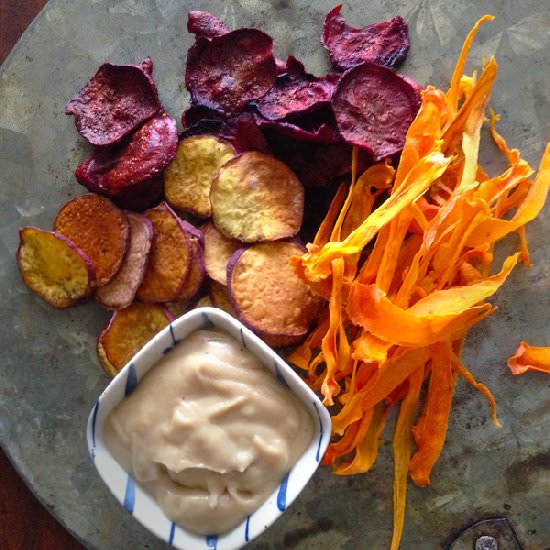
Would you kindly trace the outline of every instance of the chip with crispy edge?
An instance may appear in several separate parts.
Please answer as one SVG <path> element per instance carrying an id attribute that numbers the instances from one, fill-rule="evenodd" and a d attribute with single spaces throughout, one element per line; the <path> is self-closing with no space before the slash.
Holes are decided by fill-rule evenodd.
<path id="1" fill-rule="evenodd" d="M 201 228 L 204 235 L 204 257 L 206 274 L 213 280 L 225 287 L 227 284 L 227 266 L 232 254 L 242 247 L 242 243 L 238 240 L 227 237 L 217 229 L 213 223 L 209 221 Z"/>
<path id="2" fill-rule="evenodd" d="M 346 142 L 365 149 L 379 159 L 400 153 L 405 143 L 406 134 L 420 107 L 420 97 L 418 89 L 391 69 L 371 63 L 365 63 L 350 69 L 344 73 L 337 86 L 332 98 L 332 108 L 339 131 Z"/>
<path id="3" fill-rule="evenodd" d="M 97 341 L 97 352 L 99 361 L 106 374 L 113 377 L 124 367 L 141 348 L 172 321 L 173 317 L 166 308 L 157 304 L 146 304 L 135 302 L 126 308 L 114 311 L 107 326 L 101 332 Z"/>
<path id="4" fill-rule="evenodd" d="M 231 144 L 215 136 L 209 135 L 199 135 L 189 137 L 179 142 L 175 156 L 164 172 L 164 188 L 166 201 L 174 208 L 189 212 L 200 217 L 209 217 L 211 212 L 210 201 L 210 190 L 213 179 L 219 168 L 235 155 L 235 151 Z"/>
<path id="5" fill-rule="evenodd" d="M 77 181 L 93 192 L 98 192 L 114 199 L 121 199 L 123 203 L 132 200 L 136 202 L 142 197 L 147 195 L 149 188 L 155 186 L 155 179 L 161 176 L 164 168 L 171 162 L 175 155 L 178 142 L 176 123 L 175 119 L 165 114 L 147 121 L 126 140 L 122 144 L 112 147 L 98 148 L 77 167 L 75 174 Z"/>
<path id="6" fill-rule="evenodd" d="M 306 284 L 299 279 L 289 262 L 291 257 L 303 253 L 304 249 L 295 242 L 278 241 L 271 243 L 258 243 L 239 250 L 232 256 L 228 268 L 228 293 L 233 310 L 239 319 L 272 346 L 279 347 L 295 344 L 304 338 L 319 309 L 319 300 L 311 294 Z"/>
<path id="7" fill-rule="evenodd" d="M 121 309 L 127 307 L 133 302 L 136 292 L 142 281 L 146 269 L 153 236 L 153 225 L 146 216 L 130 211 L 125 212 L 130 225 L 130 242 L 121 267 L 110 282 L 96 290 L 95 299 L 103 306 L 112 309 Z"/>
<path id="8" fill-rule="evenodd" d="M 106 63 L 100 66 L 97 72 L 89 81 L 66 105 L 66 114 L 74 116 L 77 131 L 93 145 L 102 146 L 114 144 L 161 110 L 157 89 L 152 77 L 153 64 L 150 58 L 146 58 L 138 65 L 117 65 Z"/>
<path id="9" fill-rule="evenodd" d="M 164 202 L 156 207 L 145 211 L 144 215 L 150 220 L 153 226 L 153 240 L 149 256 L 149 262 L 141 284 L 136 293 L 136 298 L 142 302 L 151 303 L 161 303 L 177 300 L 190 271 L 191 260 L 193 256 L 189 235 L 178 215 Z"/>
<path id="10" fill-rule="evenodd" d="M 17 253 L 17 263 L 24 282 L 29 288 L 51 305 L 58 308 L 66 308 L 77 304 L 89 297 L 95 285 L 95 271 L 93 265 L 84 252 L 68 239 L 59 233 L 43 230 L 33 227 L 25 227 L 20 230 L 20 242 Z"/>
<path id="11" fill-rule="evenodd" d="M 239 113 L 249 101 L 261 98 L 274 85 L 276 74 L 276 66 L 273 51 L 273 39 L 267 34 L 257 29 L 242 28 L 214 37 L 210 40 L 200 37 L 188 51 L 185 82 L 194 104 L 206 106 L 220 111 L 229 116 Z"/>
<path id="12" fill-rule="evenodd" d="M 390 67 L 394 67 L 405 59 L 410 46 L 407 23 L 402 17 L 397 16 L 387 21 L 373 23 L 359 29 L 349 26 L 341 15 L 341 4 L 329 12 L 325 19 L 321 42 L 329 52 L 331 63 L 339 69 L 345 69 L 365 62 L 369 62 Z"/>
<path id="13" fill-rule="evenodd" d="M 222 166 L 213 181 L 210 196 L 213 222 L 220 231 L 227 236 L 245 242 L 271 241 L 293 237 L 301 227 L 304 205 L 304 189 L 294 172 L 283 163 L 272 156 L 257 152 L 248 152 L 235 157 Z"/>
<path id="14" fill-rule="evenodd" d="M 182 225 L 188 233 L 192 256 L 190 262 L 189 273 L 183 285 L 178 294 L 177 301 L 187 301 L 195 298 L 200 289 L 205 278 L 204 243 L 204 236 L 201 230 L 200 230 L 186 220 L 182 220 Z"/>
<path id="15" fill-rule="evenodd" d="M 235 312 L 231 304 L 227 291 L 227 287 L 224 283 L 223 285 L 211 279 L 208 286 L 208 296 L 211 302 L 211 305 L 225 311 L 233 316 L 236 316 Z"/>
<path id="16" fill-rule="evenodd" d="M 121 266 L 129 244 L 130 232 L 129 223 L 123 211 L 111 202 L 108 198 L 93 193 L 89 193 L 77 197 L 67 202 L 58 212 L 53 225 L 54 231 L 62 234 L 70 240 L 85 253 L 92 263 L 96 272 L 98 286 L 102 286 L 111 280 Z"/>

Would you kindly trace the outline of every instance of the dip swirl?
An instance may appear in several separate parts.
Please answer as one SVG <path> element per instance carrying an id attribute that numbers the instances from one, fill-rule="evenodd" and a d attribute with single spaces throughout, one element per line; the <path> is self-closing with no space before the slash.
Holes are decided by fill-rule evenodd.
<path id="1" fill-rule="evenodd" d="M 200 535 L 220 534 L 236 526 L 265 501 L 305 450 L 313 437 L 313 421 L 305 406 L 252 354 L 227 334 L 212 330 L 197 330 L 187 337 L 161 359 L 142 379 L 132 394 L 111 411 L 104 426 L 105 444 L 114 457 L 157 502 L 171 520 L 181 527 Z"/>

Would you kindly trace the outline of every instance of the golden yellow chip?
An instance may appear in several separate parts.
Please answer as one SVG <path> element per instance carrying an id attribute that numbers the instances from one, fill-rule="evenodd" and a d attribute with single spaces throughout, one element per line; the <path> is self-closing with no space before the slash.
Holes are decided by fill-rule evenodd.
<path id="1" fill-rule="evenodd" d="M 220 169 L 212 184 L 210 195 L 213 222 L 219 230 L 227 236 L 245 242 L 273 241 L 293 237 L 301 227 L 304 207 L 304 188 L 292 170 L 285 164 L 274 157 L 260 152 L 246 152 L 225 163 Z"/>
<path id="2" fill-rule="evenodd" d="M 220 167 L 235 155 L 232 145 L 216 137 L 207 135 L 198 135 L 184 139 L 178 145 L 175 157 L 165 170 L 164 174 L 165 196 L 166 200 L 172 207 L 189 212 L 201 217 L 209 217 L 211 209 L 209 196 L 212 180 Z"/>

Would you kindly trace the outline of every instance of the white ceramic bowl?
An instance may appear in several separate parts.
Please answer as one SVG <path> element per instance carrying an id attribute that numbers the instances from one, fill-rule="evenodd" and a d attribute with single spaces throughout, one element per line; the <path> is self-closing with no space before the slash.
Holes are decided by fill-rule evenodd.
<path id="1" fill-rule="evenodd" d="M 172 322 L 151 341 L 144 346 L 110 383 L 98 399 L 88 418 L 87 435 L 89 454 L 100 475 L 110 490 L 129 513 L 159 538 L 179 549 L 194 550 L 202 549 L 233 550 L 240 548 L 262 533 L 281 515 L 300 493 L 316 470 L 329 442 L 330 434 L 330 418 L 328 412 L 315 395 L 283 359 L 252 332 L 228 314 L 218 308 L 196 308 Z M 115 460 L 105 446 L 103 440 L 103 425 L 111 409 L 133 390 L 143 376 L 166 352 L 192 332 L 201 328 L 214 328 L 224 331 L 236 339 L 261 360 L 264 365 L 304 403 L 314 420 L 314 434 L 306 450 L 295 465 L 286 475 L 278 488 L 258 509 L 232 530 L 219 536 L 203 537 L 191 533 L 177 526 L 168 519 L 152 497 L 143 491 Z"/>

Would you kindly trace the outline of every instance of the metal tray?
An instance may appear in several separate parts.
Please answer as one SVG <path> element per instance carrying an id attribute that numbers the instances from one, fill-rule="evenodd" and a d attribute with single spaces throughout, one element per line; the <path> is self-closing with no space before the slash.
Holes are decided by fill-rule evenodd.
<path id="1" fill-rule="evenodd" d="M 312 73 L 321 74 L 327 69 L 327 55 L 318 42 L 324 16 L 336 3 L 330 1 L 266 0 L 221 1 L 51 0 L 5 63 L 0 73 L 0 190 L 2 309 L 2 365 L 0 371 L 0 442 L 35 493 L 84 544 L 96 549 L 165 548 L 125 513 L 111 497 L 88 461 L 85 439 L 86 416 L 107 381 L 95 359 L 95 338 L 108 315 L 93 303 L 62 312 L 49 307 L 22 285 L 14 260 L 20 225 L 36 225 L 48 229 L 60 204 L 83 191 L 72 172 L 87 151 L 70 118 L 64 115 L 64 104 L 104 61 L 135 62 L 150 54 L 162 100 L 172 115 L 179 117 L 188 100 L 183 82 L 185 55 L 192 38 L 186 31 L 187 9 L 206 9 L 222 17 L 230 27 L 257 26 L 274 35 L 279 58 L 295 53 Z M 487 384 L 496 396 L 503 430 L 493 428 L 487 404 L 479 394 L 459 383 L 446 446 L 427 490 L 410 485 L 403 549 L 434 549 L 444 547 L 465 527 L 485 517 L 506 517 L 525 549 L 547 549 L 550 539 L 550 377 L 533 372 L 516 379 L 509 374 L 504 361 L 522 338 L 539 345 L 550 345 L 550 207 L 527 229 L 534 267 L 517 269 L 493 301 L 500 309 L 471 333 L 466 343 L 465 360 L 477 378 Z M 550 20 L 541 0 L 512 1 L 354 0 L 344 3 L 344 15 L 356 26 L 402 14 L 409 23 L 412 47 L 402 71 L 422 82 L 446 87 L 462 41 L 476 19 L 486 12 L 495 14 L 496 20 L 483 26 L 469 58 L 469 70 L 480 64 L 483 56 L 496 55 L 500 70 L 491 105 L 501 114 L 500 131 L 536 167 L 550 133 L 549 84 Z M 387 548 L 391 534 L 391 457 L 387 443 L 372 473 L 341 479 L 323 468 L 287 514 L 250 548 Z M 482 159 L 489 170 L 496 165 L 495 150 L 486 136 Z"/>

